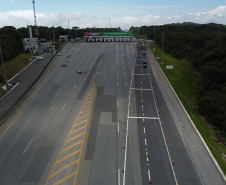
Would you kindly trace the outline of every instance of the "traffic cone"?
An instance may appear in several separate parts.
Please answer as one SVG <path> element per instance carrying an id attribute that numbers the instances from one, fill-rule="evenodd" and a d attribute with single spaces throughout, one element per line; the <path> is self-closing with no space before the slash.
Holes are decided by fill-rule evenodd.
<path id="1" fill-rule="evenodd" d="M 124 173 L 124 168 L 123 166 L 122 172 Z"/>
<path id="2" fill-rule="evenodd" d="M 172 165 L 174 165 L 174 159 L 172 162 Z"/>
<path id="3" fill-rule="evenodd" d="M 166 139 L 167 144 L 168 142 L 167 137 Z"/>

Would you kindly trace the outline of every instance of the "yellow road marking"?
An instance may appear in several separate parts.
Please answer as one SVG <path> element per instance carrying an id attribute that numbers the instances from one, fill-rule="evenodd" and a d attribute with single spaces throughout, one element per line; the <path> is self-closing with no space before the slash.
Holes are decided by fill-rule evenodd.
<path id="1" fill-rule="evenodd" d="M 88 116 L 87 113 L 86 115 L 78 117 L 77 121 L 78 120 Z"/>
<path id="2" fill-rule="evenodd" d="M 15 121 L 24 109 L 30 100 L 32 96 L 28 99 L 28 100 L 20 111 L 17 115 L 9 125 L 5 131 L 4 131 L 0 137 L 0 140 L 2 138 L 7 131 Z"/>
<path id="3" fill-rule="evenodd" d="M 92 95 L 91 97 L 87 99 L 87 100 L 91 99 L 92 101 Z"/>
<path id="4" fill-rule="evenodd" d="M 69 133 L 71 134 L 80 130 L 84 129 L 86 126 L 84 126 L 78 129 L 73 131 L 73 130 Z"/>
<path id="5" fill-rule="evenodd" d="M 81 150 L 80 149 L 68 155 L 57 161 L 56 162 L 57 164 L 72 156 L 80 152 Z"/>
<path id="6" fill-rule="evenodd" d="M 82 133 L 78 135 L 67 140 L 65 141 L 68 142 L 81 136 L 82 135 L 86 134 L 84 133 Z"/>
<path id="7" fill-rule="evenodd" d="M 81 152 L 80 152 L 78 165 L 77 166 L 75 178 L 74 180 L 74 184 L 73 185 L 77 184 L 76 183 L 77 178 L 77 174 L 80 163 L 81 156 L 82 152 Z M 82 151 L 84 142 L 83 142 L 82 141 L 81 151 Z M 94 92 L 95 83 L 93 85 L 93 90 Z M 85 137 L 85 136 L 84 134 L 83 141 L 84 141 Z M 85 129 L 85 133 L 86 131 L 87 126 Z M 89 114 L 91 112 L 88 112 L 88 116 Z M 87 120 L 86 127 L 88 122 Z M 92 94 L 93 96 L 93 93 Z M 91 107 L 91 104 L 90 105 Z M 88 117 L 89 119 L 89 116 Z"/>
<path id="8" fill-rule="evenodd" d="M 85 102 L 84 106 L 85 105 L 89 103 L 90 105 L 92 101 L 92 100 L 91 101 Z"/>
<path id="9" fill-rule="evenodd" d="M 63 178 L 55 183 L 57 185 L 61 183 L 74 176 L 75 176 L 74 183 L 75 184 L 77 178 L 77 174 L 80 162 L 85 136 L 87 125 L 90 111 L 90 107 L 89 109 L 86 116 L 87 116 L 87 119 L 78 123 L 77 122 L 77 121 L 82 118 L 78 116 L 82 113 L 84 105 L 86 105 L 87 104 L 87 100 L 91 99 L 87 97 L 90 97 L 89 96 L 94 94 L 95 82 L 94 82 L 85 101 L 75 122 L 71 129 L 71 130 L 60 152 L 55 163 L 54 164 L 52 169 L 46 181 L 45 185 L 47 185 L 49 180 L 54 176 L 65 169 L 76 163 L 78 163 L 77 166 L 76 171 Z M 69 164 L 56 172 L 53 173 L 54 170 L 57 164 L 61 163 L 60 162 L 65 160 L 71 156 L 76 155 L 74 154 L 79 153 L 79 158 L 75 161 Z M 81 145 L 80 149 L 68 155 L 61 159 L 60 158 L 61 154 L 66 150 L 73 147 L 74 146 L 79 144 L 80 142 L 81 144 Z M 77 137 L 81 136 L 82 134 L 83 136 L 82 140 L 74 144 L 73 144 L 66 148 L 65 147 L 68 142 L 76 138 Z M 84 129 L 84 132 L 72 138 L 70 138 L 71 134 L 83 129 Z M 86 122 L 86 125 L 82 127 L 77 129 L 78 130 L 73 130 L 75 126 L 76 126 L 84 122 Z M 89 107 L 91 106 L 92 102 L 92 100 L 88 102 L 90 104 Z"/>
<path id="10" fill-rule="evenodd" d="M 81 109 L 84 109 L 88 107 L 90 107 L 90 105 L 86 106 L 85 106 Z"/>
<path id="11" fill-rule="evenodd" d="M 53 184 L 56 185 L 61 184 L 61 183 L 74 176 L 75 174 L 76 176 L 76 172 L 74 172 L 69 175 L 65 177 L 59 181 Z"/>
<path id="12" fill-rule="evenodd" d="M 56 175 L 64 170 L 77 163 L 78 163 L 78 160 L 74 161 L 60 169 L 50 175 L 50 178 Z"/>
<path id="13" fill-rule="evenodd" d="M 90 110 L 88 109 L 80 113 L 83 114 L 84 112 L 88 112 Z"/>
<path id="14" fill-rule="evenodd" d="M 79 141 L 78 142 L 74 144 L 69 146 L 69 147 L 63 149 L 62 152 L 63 152 L 79 144 L 83 142 L 83 140 Z"/>
<path id="15" fill-rule="evenodd" d="M 73 125 L 73 128 L 76 126 L 81 124 L 87 121 L 87 119 L 85 120 Z"/>

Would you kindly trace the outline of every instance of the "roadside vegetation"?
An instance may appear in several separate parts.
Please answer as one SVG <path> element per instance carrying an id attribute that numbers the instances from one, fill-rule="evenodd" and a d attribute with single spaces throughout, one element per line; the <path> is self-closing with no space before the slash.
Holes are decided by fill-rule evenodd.
<path id="1" fill-rule="evenodd" d="M 23 53 L 5 63 L 4 65 L 6 74 L 8 80 L 12 77 L 28 64 L 30 63 L 29 59 L 31 59 L 31 55 L 28 53 Z M 4 85 L 5 81 L 4 76 L 2 63 L 0 66 L 0 83 L 1 87 Z M 0 90 L 0 94 L 1 94 L 5 91 L 1 88 Z"/>

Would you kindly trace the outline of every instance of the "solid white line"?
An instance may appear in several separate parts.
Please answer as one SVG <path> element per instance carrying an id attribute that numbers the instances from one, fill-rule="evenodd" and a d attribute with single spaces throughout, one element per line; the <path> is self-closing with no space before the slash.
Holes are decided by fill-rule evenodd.
<path id="1" fill-rule="evenodd" d="M 67 83 L 64 87 L 65 89 L 67 87 Z"/>
<path id="2" fill-rule="evenodd" d="M 150 170 L 148 170 L 148 175 L 150 181 Z"/>
<path id="3" fill-rule="evenodd" d="M 125 82 L 126 87 L 127 86 L 127 82 Z"/>
<path id="4" fill-rule="evenodd" d="M 24 151 L 23 154 L 25 153 L 31 143 L 33 139 L 34 138 L 32 138 L 27 146 Z"/>
<path id="5" fill-rule="evenodd" d="M 118 185 L 120 185 L 120 169 L 118 169 Z"/>
<path id="6" fill-rule="evenodd" d="M 117 108 L 118 106 L 118 99 L 117 101 Z"/>
<path id="7" fill-rule="evenodd" d="M 142 90 L 138 88 L 137 88 L 130 88 L 133 90 Z M 154 89 L 142 89 L 143 90 L 147 90 L 148 92 L 148 90 L 152 91 Z"/>
<path id="8" fill-rule="evenodd" d="M 75 84 L 73 88 L 77 87 L 76 86 L 76 84 Z"/>
<path id="9" fill-rule="evenodd" d="M 65 103 L 62 109 L 63 111 L 66 105 L 66 103 Z"/>
<path id="10" fill-rule="evenodd" d="M 118 83 L 117 81 L 117 85 L 118 87 Z"/>
<path id="11" fill-rule="evenodd" d="M 117 124 L 117 129 L 119 134 L 119 121 Z"/>
<path id="12" fill-rule="evenodd" d="M 141 119 L 160 119 L 157 117 L 131 117 L 129 116 L 128 118 Z"/>
<path id="13" fill-rule="evenodd" d="M 8 94 L 17 86 L 19 85 L 19 81 L 12 89 L 3 96 L 0 100 L 2 99 Z"/>
<path id="14" fill-rule="evenodd" d="M 145 77 L 145 75 L 149 76 L 149 74 L 132 74 L 135 75 L 144 75 Z"/>
<path id="15" fill-rule="evenodd" d="M 28 67 L 35 61 L 37 60 L 35 59 L 31 62 L 20 71 L 10 79 L 7 81 L 10 82 L 11 81 L 24 70 Z"/>
<path id="16" fill-rule="evenodd" d="M 127 145 L 128 133 L 129 129 L 128 128 L 129 124 L 128 123 L 129 123 L 129 119 L 127 119 L 127 127 L 126 125 L 127 130 L 126 135 L 126 146 L 125 153 L 124 162 L 124 166 L 123 181 L 123 185 L 125 185 L 126 181 L 126 174 L 125 176 L 126 172 L 126 163 L 127 149 Z M 133 78 L 133 74 L 132 72 L 131 78 L 130 89 L 129 98 L 130 101 L 131 90 L 132 82 Z M 130 102 L 129 100 L 128 104 L 128 110 L 127 117 L 129 117 L 129 112 Z M 135 66 L 136 58 L 135 56 L 134 65 L 133 72 L 135 68 Z M 117 67 L 118 69 L 118 66 Z"/>

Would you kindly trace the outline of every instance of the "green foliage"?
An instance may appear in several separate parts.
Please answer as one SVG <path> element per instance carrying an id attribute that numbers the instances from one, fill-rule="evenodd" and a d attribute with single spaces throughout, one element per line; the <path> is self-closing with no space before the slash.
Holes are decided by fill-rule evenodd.
<path id="1" fill-rule="evenodd" d="M 15 27 L 10 26 L 6 26 L 0 29 L 0 42 L 2 50 L 2 54 L 5 62 L 9 61 L 9 60 L 23 52 L 23 48 L 22 39 L 17 31 Z"/>
<path id="2" fill-rule="evenodd" d="M 200 81 L 197 87 L 198 99 L 198 107 L 199 113 L 207 118 L 210 123 L 222 129 L 226 130 L 226 95 L 225 91 L 226 87 L 226 27 L 222 25 L 213 23 L 200 25 L 201 24 L 187 23 L 181 24 L 172 24 L 161 26 L 144 26 L 140 27 L 138 31 L 135 31 L 139 34 L 146 34 L 149 39 L 154 39 L 156 43 L 160 46 L 162 45 L 163 37 L 163 30 L 164 32 L 164 50 L 173 56 L 180 59 L 185 58 L 196 68 L 201 75 L 200 77 Z"/>
<path id="3" fill-rule="evenodd" d="M 4 83 L 5 81 L 0 73 L 0 83 Z"/>

